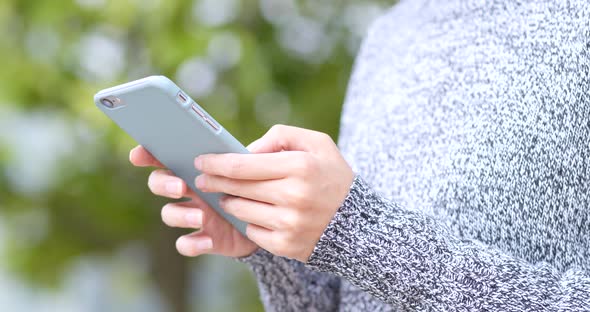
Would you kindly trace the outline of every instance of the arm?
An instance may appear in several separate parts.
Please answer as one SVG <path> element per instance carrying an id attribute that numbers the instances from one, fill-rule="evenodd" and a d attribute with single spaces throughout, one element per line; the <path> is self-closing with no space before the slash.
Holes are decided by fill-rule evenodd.
<path id="1" fill-rule="evenodd" d="M 260 292 L 260 296 L 266 311 L 320 311 L 338 311 L 340 278 L 331 274 L 319 272 L 306 268 L 304 264 L 298 261 L 276 256 L 262 249 L 249 256 L 237 260 L 247 263 L 256 276 Z"/>
<path id="2" fill-rule="evenodd" d="M 417 212 L 409 211 L 381 197 L 368 187 L 361 178 L 356 177 L 349 194 L 320 239 L 307 264 L 311 268 L 325 272 L 330 272 L 347 279 L 354 285 L 391 304 L 398 305 L 404 310 L 415 310 L 469 311 L 478 310 L 501 311 L 590 311 L 590 278 L 587 271 L 573 270 L 563 273 L 558 272 L 548 265 L 534 265 L 509 256 L 497 250 L 474 241 L 461 241 L 452 237 L 447 230 L 430 218 Z"/>
<path id="3" fill-rule="evenodd" d="M 432 218 L 419 212 L 407 210 L 379 196 L 354 174 L 333 143 L 325 136 L 307 130 L 290 127 L 274 127 L 258 144 L 277 147 L 286 152 L 250 155 L 215 155 L 199 156 L 196 166 L 205 173 L 195 182 L 202 191 L 222 192 L 236 196 L 220 204 L 226 211 L 249 223 L 247 235 L 259 246 L 277 255 L 299 260 L 315 270 L 336 274 L 377 298 L 405 310 L 471 311 L 475 310 L 508 311 L 590 311 L 590 278 L 587 272 L 571 270 L 563 274 L 549 266 L 531 264 L 476 241 L 460 241 Z"/>

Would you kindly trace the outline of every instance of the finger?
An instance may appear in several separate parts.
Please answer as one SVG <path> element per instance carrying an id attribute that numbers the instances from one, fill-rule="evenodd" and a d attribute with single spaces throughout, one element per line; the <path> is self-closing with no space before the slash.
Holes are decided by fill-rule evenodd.
<path id="1" fill-rule="evenodd" d="M 131 163 L 136 166 L 141 167 L 157 167 L 162 168 L 165 166 L 159 162 L 155 157 L 142 146 L 137 146 L 130 151 L 129 158 Z"/>
<path id="2" fill-rule="evenodd" d="M 282 225 L 285 216 L 281 208 L 270 204 L 255 201 L 243 198 L 230 196 L 225 196 L 220 203 L 221 207 L 228 213 L 245 222 L 255 224 L 270 229 L 279 229 Z"/>
<path id="3" fill-rule="evenodd" d="M 190 234 L 179 237 L 176 242 L 176 247 L 179 253 L 184 256 L 193 257 L 207 253 L 219 253 L 219 250 L 215 250 L 215 247 L 213 243 L 213 238 L 209 236 L 202 232 L 195 232 Z"/>
<path id="4" fill-rule="evenodd" d="M 246 228 L 246 234 L 249 239 L 257 245 L 264 249 L 269 250 L 269 251 L 273 249 L 273 234 L 276 232 L 266 228 L 259 226 L 255 224 L 248 224 Z"/>
<path id="5" fill-rule="evenodd" d="M 194 197 L 195 195 L 187 186 L 185 182 L 178 177 L 173 175 L 169 170 L 158 169 L 151 173 L 148 179 L 148 186 L 152 193 L 160 196 L 177 199 L 184 197 Z"/>
<path id="6" fill-rule="evenodd" d="M 257 153 L 259 143 L 261 140 L 261 138 L 259 138 L 251 143 L 245 148 L 252 153 Z"/>
<path id="7" fill-rule="evenodd" d="M 200 209 L 191 205 L 184 203 L 170 203 L 165 205 L 162 209 L 161 214 L 162 219 L 165 224 L 171 227 L 199 229 L 203 227 L 203 223 L 204 213 L 203 209 Z"/>
<path id="8" fill-rule="evenodd" d="M 239 233 L 229 222 L 224 219 L 215 211 L 207 205 L 204 205 L 202 209 L 203 215 L 203 224 L 200 230 L 179 238 L 176 245 L 180 254 L 187 256 L 197 256 L 204 253 L 213 254 L 217 254 L 227 256 L 241 256 L 245 254 L 244 252 L 248 250 L 253 243 Z M 212 246 L 208 245 L 207 239 L 211 240 Z"/>
<path id="9" fill-rule="evenodd" d="M 299 165 L 304 157 L 302 152 L 285 152 L 283 153 L 245 154 L 217 154 L 201 155 L 195 159 L 195 167 L 200 171 L 209 175 L 222 176 L 235 179 L 248 180 L 267 180 L 284 178 L 290 175 Z"/>
<path id="10" fill-rule="evenodd" d="M 201 175 L 196 178 L 195 183 L 196 187 L 200 190 L 207 193 L 224 193 L 230 195 L 241 197 L 257 201 L 273 204 L 280 204 L 282 203 L 276 190 L 282 187 L 281 180 L 268 180 L 262 181 L 240 180 L 217 176 Z"/>
<path id="11" fill-rule="evenodd" d="M 205 202 L 201 199 L 196 197 L 190 201 L 170 203 L 166 204 L 161 210 L 162 219 L 166 225 L 173 227 L 188 228 L 197 228 L 204 230 L 207 228 L 206 232 L 211 236 L 221 236 L 215 232 L 234 228 Z"/>
<path id="12" fill-rule="evenodd" d="M 280 125 L 275 125 L 262 137 L 251 144 L 248 148 L 252 153 L 272 153 L 284 151 L 302 151 L 313 152 L 318 150 L 325 146 L 329 142 L 333 143 L 332 139 L 327 135 L 323 133 L 311 130 L 296 127 Z"/>

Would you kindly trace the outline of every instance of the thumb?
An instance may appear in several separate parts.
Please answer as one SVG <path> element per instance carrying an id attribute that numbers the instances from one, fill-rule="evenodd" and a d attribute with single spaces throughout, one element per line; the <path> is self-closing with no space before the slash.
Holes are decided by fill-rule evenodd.
<path id="1" fill-rule="evenodd" d="M 260 150 L 260 148 L 262 145 L 262 138 L 260 138 L 251 143 L 245 148 L 252 153 L 261 153 L 257 150 Z"/>
<path id="2" fill-rule="evenodd" d="M 262 137 L 252 143 L 248 146 L 248 150 L 253 153 L 271 153 L 285 151 L 298 151 L 313 152 L 326 143 L 323 141 L 330 138 L 326 135 L 319 132 L 301 128 L 281 125 L 275 125 Z"/>

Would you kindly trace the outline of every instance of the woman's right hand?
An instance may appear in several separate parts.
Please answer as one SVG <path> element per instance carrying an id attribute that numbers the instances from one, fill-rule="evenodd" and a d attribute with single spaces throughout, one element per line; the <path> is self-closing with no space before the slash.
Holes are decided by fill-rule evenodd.
<path id="1" fill-rule="evenodd" d="M 229 223 L 203 201 L 189 188 L 183 180 L 175 176 L 168 170 L 163 169 L 163 165 L 158 161 L 143 147 L 139 146 L 130 151 L 130 160 L 133 165 L 140 167 L 146 167 L 151 166 L 160 168 L 152 172 L 148 181 L 148 186 L 154 194 L 173 199 L 188 197 L 191 201 L 167 203 L 162 209 L 161 215 L 164 223 L 169 226 L 191 229 L 197 229 L 192 233 L 179 237 L 176 243 L 176 248 L 180 254 L 193 257 L 203 254 L 216 254 L 233 257 L 243 257 L 251 254 L 258 249 L 257 245 L 243 236 Z"/>

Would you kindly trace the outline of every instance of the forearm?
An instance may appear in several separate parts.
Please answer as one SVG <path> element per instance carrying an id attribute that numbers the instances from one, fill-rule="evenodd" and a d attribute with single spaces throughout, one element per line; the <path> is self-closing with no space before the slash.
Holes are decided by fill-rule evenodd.
<path id="1" fill-rule="evenodd" d="M 523 310 L 548 311 L 559 310 L 582 311 L 590 310 L 590 279 L 586 272 L 570 271 L 562 275 L 548 266 L 536 266 L 504 254 L 497 250 L 472 241 L 459 241 L 433 219 L 419 213 L 409 211 L 384 199 L 369 188 L 357 176 L 348 197 L 324 233 L 309 261 L 308 266 L 319 271 L 330 272 L 347 279 L 356 286 L 387 302 L 407 309 L 464 311 L 473 310 Z"/>
<path id="2" fill-rule="evenodd" d="M 239 261 L 247 263 L 254 273 L 258 283 L 261 299 L 266 311 L 338 311 L 340 278 L 328 273 L 318 272 L 305 267 L 301 262 L 273 255 L 263 249 L 259 250 L 249 257 L 240 258 Z"/>

